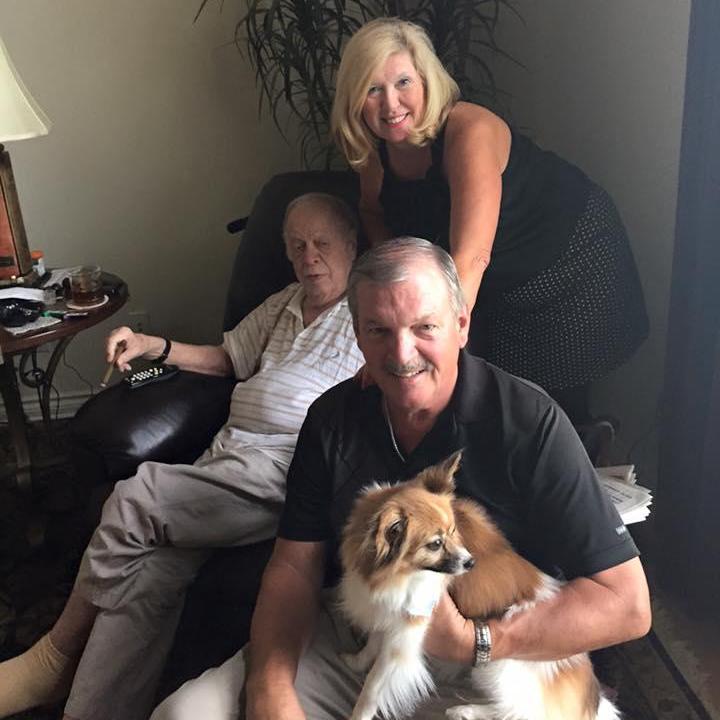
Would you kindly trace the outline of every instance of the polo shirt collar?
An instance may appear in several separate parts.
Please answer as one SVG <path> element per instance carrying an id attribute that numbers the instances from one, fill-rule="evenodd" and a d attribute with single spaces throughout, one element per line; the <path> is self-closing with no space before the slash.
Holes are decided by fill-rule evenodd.
<path id="1" fill-rule="evenodd" d="M 303 318 L 302 303 L 305 297 L 305 291 L 301 283 L 297 283 L 297 289 L 290 299 L 285 308 L 302 321 Z M 341 299 L 321 313 L 318 318 L 335 313 L 340 307 L 347 308 L 348 305 L 347 296 L 343 295 Z"/>
<path id="2" fill-rule="evenodd" d="M 302 320 L 303 315 L 302 312 L 302 302 L 305 296 L 305 292 L 303 286 L 299 283 L 297 283 L 297 288 L 287 304 L 286 309 L 292 314 Z"/>
<path id="3" fill-rule="evenodd" d="M 417 472 L 430 464 L 440 461 L 458 449 L 461 435 L 458 424 L 480 421 L 487 411 L 485 399 L 488 383 L 488 374 L 485 361 L 461 350 L 459 357 L 458 378 L 449 405 L 441 412 L 433 426 L 414 451 L 402 463 L 394 451 L 382 407 L 382 394 L 377 386 L 373 385 L 361 391 L 365 399 L 366 427 L 369 432 L 377 435 L 393 466 L 398 468 L 404 467 L 406 472 Z"/>
<path id="4" fill-rule="evenodd" d="M 456 418 L 459 422 L 466 422 L 477 421 L 483 416 L 486 405 L 486 396 L 488 385 L 488 373 L 485 360 L 472 356 L 467 350 L 463 349 L 459 353 L 458 376 L 456 384 L 450 403 Z"/>

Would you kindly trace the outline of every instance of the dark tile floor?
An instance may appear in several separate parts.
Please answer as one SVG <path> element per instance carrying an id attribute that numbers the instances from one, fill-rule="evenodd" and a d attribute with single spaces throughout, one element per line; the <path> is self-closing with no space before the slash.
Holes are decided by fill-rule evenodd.
<path id="1" fill-rule="evenodd" d="M 34 455 L 42 464 L 57 463 L 33 475 L 33 490 L 29 497 L 16 490 L 12 477 L 4 473 L 0 482 L 0 609 L 0 649 L 13 642 L 23 646 L 50 625 L 70 588 L 81 554 L 91 531 L 86 520 L 82 493 L 74 481 L 74 475 L 65 455 L 65 424 L 58 423 L 57 446 L 47 442 L 43 432 L 36 426 L 31 426 L 31 443 Z M 8 456 L 7 435 L 0 430 L 0 452 Z"/>
<path id="2" fill-rule="evenodd" d="M 41 428 L 34 428 L 31 436 L 34 456 L 44 463 L 59 455 L 59 464 L 37 473 L 31 497 L 24 497 L 16 491 L 9 476 L 3 477 L 0 486 L 0 660 L 10 657 L 28 647 L 51 627 L 69 593 L 82 551 L 91 531 L 87 517 L 86 492 L 80 487 L 65 456 L 65 424 L 57 425 L 57 443 L 49 443 Z M 628 720 L 705 720 L 709 718 L 656 638 L 651 637 L 594 655 L 598 673 L 605 684 L 617 691 L 619 704 Z M 34 710 L 16 717 L 25 719 L 52 720 L 61 717 L 61 708 Z M 0 451 L 8 452 L 6 432 L 0 427 Z"/>

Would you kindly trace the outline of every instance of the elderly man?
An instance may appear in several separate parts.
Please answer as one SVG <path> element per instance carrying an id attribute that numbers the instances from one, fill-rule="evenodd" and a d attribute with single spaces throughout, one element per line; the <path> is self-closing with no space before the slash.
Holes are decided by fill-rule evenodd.
<path id="1" fill-rule="evenodd" d="M 298 281 L 270 298 L 225 335 L 221 346 L 196 346 L 138 334 L 125 327 L 113 331 L 107 340 L 107 360 L 114 359 L 120 342 L 126 343 L 115 364 L 125 370 L 134 357 L 163 358 L 185 369 L 216 375 L 233 375 L 239 380 L 232 395 L 229 418 L 203 456 L 193 466 L 144 463 L 133 478 L 119 483 L 104 507 L 102 519 L 85 553 L 78 578 L 64 612 L 48 635 L 22 656 L 0 665 L 0 717 L 60 698 L 68 691 L 78 659 L 82 655 L 65 711 L 68 719 L 146 719 L 181 609 L 184 591 L 208 555 L 208 548 L 249 543 L 273 537 L 285 495 L 285 478 L 306 409 L 323 391 L 355 373 L 362 364 L 345 296 L 348 275 L 356 250 L 356 220 L 345 203 L 331 196 L 313 193 L 294 200 L 287 209 L 283 229 L 287 252 Z"/>
<path id="2" fill-rule="evenodd" d="M 453 263 L 444 251 L 422 240 L 407 238 L 379 245 L 359 260 L 351 274 L 348 293 L 357 338 L 375 385 L 364 387 L 356 380 L 348 380 L 324 394 L 311 407 L 302 428 L 288 477 L 288 492 L 274 553 L 265 573 L 253 620 L 249 646 L 220 667 L 183 686 L 156 709 L 152 720 L 243 718 L 250 720 L 336 720 L 349 717 L 363 680 L 339 660 L 340 651 L 357 651 L 359 644 L 322 590 L 323 579 L 337 580 L 337 548 L 341 531 L 357 493 L 371 481 L 395 483 L 465 447 L 463 462 L 456 478 L 458 492 L 482 502 L 518 551 L 544 569 L 569 580 L 555 597 L 513 617 L 487 621 L 489 632 L 476 633 L 473 621 L 462 618 L 447 595 L 435 609 L 424 648 L 436 659 L 470 666 L 476 658 L 556 659 L 640 636 L 648 631 L 650 614 L 647 587 L 637 550 L 608 498 L 602 493 L 584 449 L 566 417 L 541 389 L 461 351 L 468 337 L 468 316 Z M 442 686 L 437 696 L 413 714 L 416 719 L 441 718 L 446 707 L 457 703 L 456 688 Z M 243 684 L 246 651 L 250 658 L 243 709 L 237 706 Z M 476 654 L 476 637 L 492 646 Z"/>

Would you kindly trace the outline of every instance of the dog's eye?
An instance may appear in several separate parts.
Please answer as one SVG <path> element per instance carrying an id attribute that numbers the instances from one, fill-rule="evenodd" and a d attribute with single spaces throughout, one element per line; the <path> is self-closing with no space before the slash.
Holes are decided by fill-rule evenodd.
<path id="1" fill-rule="evenodd" d="M 432 551 L 436 551 L 440 549 L 441 548 L 443 544 L 441 540 L 440 539 L 436 539 L 426 545 L 426 548 Z"/>

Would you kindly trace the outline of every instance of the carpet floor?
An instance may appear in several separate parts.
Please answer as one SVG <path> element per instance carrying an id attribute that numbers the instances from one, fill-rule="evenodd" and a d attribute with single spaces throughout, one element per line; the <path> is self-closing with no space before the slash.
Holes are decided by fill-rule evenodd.
<path id="1" fill-rule="evenodd" d="M 82 551 L 91 531 L 86 518 L 85 495 L 79 488 L 70 465 L 66 461 L 36 475 L 32 497 L 23 497 L 14 489 L 10 478 L 6 476 L 0 489 L 0 660 L 11 657 L 27 648 L 52 626 L 69 594 Z M 656 633 L 652 631 L 648 637 L 592 654 L 600 680 L 617 695 L 616 701 L 627 720 L 720 720 L 711 716 Z M 38 429 L 32 435 L 34 457 L 63 454 L 63 432 L 60 426 L 57 445 L 49 448 Z M 61 707 L 28 711 L 14 717 L 37 720 L 54 720 L 62 716 Z M 0 449 L 8 444 L 0 430 Z"/>

